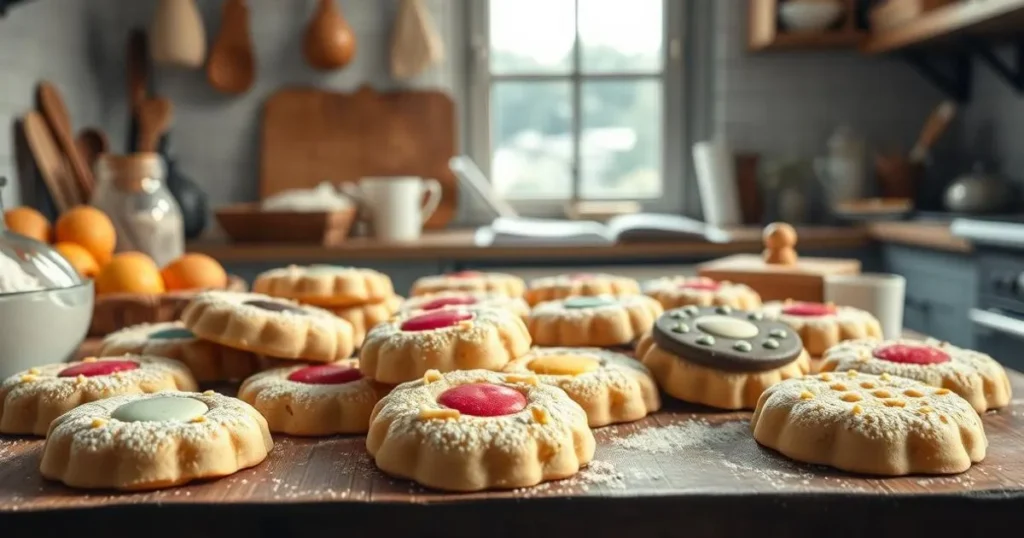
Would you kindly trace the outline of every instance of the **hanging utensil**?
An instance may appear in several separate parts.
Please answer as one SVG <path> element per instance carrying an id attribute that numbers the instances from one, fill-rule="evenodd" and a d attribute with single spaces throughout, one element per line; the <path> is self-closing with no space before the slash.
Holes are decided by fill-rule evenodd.
<path id="1" fill-rule="evenodd" d="M 910 153 L 909 159 L 912 164 L 916 164 L 923 163 L 926 159 L 931 148 L 946 130 L 954 117 L 957 109 L 955 103 L 951 101 L 946 101 L 939 104 L 929 117 L 924 125 L 917 141 Z"/>
<path id="2" fill-rule="evenodd" d="M 157 151 L 158 144 L 161 136 L 168 131 L 173 120 L 173 104 L 166 98 L 158 97 L 142 101 L 137 110 L 138 132 L 137 152 L 153 152 Z"/>
<path id="3" fill-rule="evenodd" d="M 154 18 L 150 33 L 150 41 L 152 58 L 155 63 L 197 69 L 202 66 L 206 52 L 206 36 L 201 17 L 194 0 L 160 0 Z"/>
<path id="4" fill-rule="evenodd" d="M 88 202 L 83 196 L 65 164 L 64 159 L 45 119 L 41 114 L 35 111 L 29 111 L 22 120 L 22 125 L 27 142 L 37 169 L 50 195 L 59 214 L 70 208 Z"/>
<path id="5" fill-rule="evenodd" d="M 94 183 L 92 172 L 79 154 L 73 137 L 70 117 L 59 91 L 50 82 L 42 81 L 37 88 L 37 98 L 40 109 L 71 168 L 72 173 L 84 200 L 89 200 L 92 194 Z"/>
<path id="6" fill-rule="evenodd" d="M 248 11 L 244 0 L 227 0 L 224 6 L 221 27 L 214 43 L 206 69 L 208 80 L 215 89 L 230 94 L 240 94 L 248 90 L 254 82 L 256 69 L 248 19 Z"/>
<path id="7" fill-rule="evenodd" d="M 397 79 L 408 79 L 416 76 L 444 60 L 444 47 L 433 21 L 421 0 L 402 0 L 399 7 L 392 39 L 390 66 L 392 76 Z"/>
<path id="8" fill-rule="evenodd" d="M 93 169 L 97 157 L 101 154 L 109 152 L 109 142 L 106 134 L 101 130 L 93 128 L 86 128 L 79 132 L 75 140 L 76 146 L 89 168 Z"/>
<path id="9" fill-rule="evenodd" d="M 305 33 L 303 51 L 308 63 L 314 68 L 322 70 L 340 69 L 350 63 L 356 51 L 356 41 L 353 31 L 333 0 L 320 0 L 318 8 Z"/>
<path id="10" fill-rule="evenodd" d="M 140 29 L 133 29 L 128 38 L 126 65 L 129 125 L 125 151 L 132 154 L 137 149 L 135 145 L 138 137 L 138 128 L 135 114 L 139 104 L 146 99 L 149 93 L 149 59 L 147 39 L 145 32 Z"/>

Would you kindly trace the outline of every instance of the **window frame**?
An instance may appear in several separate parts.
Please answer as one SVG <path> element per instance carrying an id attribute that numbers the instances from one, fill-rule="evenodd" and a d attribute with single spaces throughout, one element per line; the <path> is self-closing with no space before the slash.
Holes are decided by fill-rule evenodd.
<path id="1" fill-rule="evenodd" d="M 544 81 L 569 81 L 574 95 L 574 134 L 580 133 L 579 95 L 583 82 L 591 80 L 660 80 L 662 84 L 662 192 L 660 197 L 652 199 L 619 198 L 640 203 L 644 211 L 682 213 L 686 205 L 684 192 L 687 181 L 690 149 L 685 114 L 687 98 L 683 67 L 685 57 L 684 44 L 686 2 L 675 0 L 663 0 L 663 69 L 660 76 L 648 72 L 630 73 L 582 73 L 577 70 L 580 53 L 577 28 L 574 68 L 569 73 L 549 74 L 504 74 L 493 76 L 490 70 L 489 9 L 491 0 L 470 0 L 468 4 L 468 34 L 467 121 L 468 135 L 465 140 L 466 151 L 487 176 L 491 177 L 492 140 L 491 123 L 491 88 L 495 80 Z M 559 200 L 544 199 L 536 200 L 509 199 L 509 203 L 524 216 L 547 217 L 563 217 L 569 199 Z M 574 180 L 578 191 L 579 173 L 574 169 Z M 580 146 L 578 137 L 574 146 L 578 157 Z"/>

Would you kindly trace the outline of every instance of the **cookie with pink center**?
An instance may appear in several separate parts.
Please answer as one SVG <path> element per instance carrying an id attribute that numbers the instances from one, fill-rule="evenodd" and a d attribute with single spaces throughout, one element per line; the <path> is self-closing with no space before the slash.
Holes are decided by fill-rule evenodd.
<path id="1" fill-rule="evenodd" d="M 629 347 L 645 333 L 649 331 L 663 309 L 657 301 L 644 295 L 628 295 L 616 296 L 607 295 L 603 296 L 578 296 L 536 304 L 526 320 L 535 345 L 544 346 L 593 347 Z"/>
<path id="2" fill-rule="evenodd" d="M 411 289 L 410 296 L 430 295 L 448 291 L 474 293 L 483 293 L 516 298 L 522 297 L 525 289 L 525 282 L 519 277 L 503 273 L 472 271 L 461 271 L 446 274 L 422 277 L 416 280 Z"/>
<path id="3" fill-rule="evenodd" d="M 585 411 L 559 388 L 539 382 L 535 375 L 505 374 L 480 370 L 443 373 L 429 371 L 419 379 L 400 385 L 378 403 L 372 414 L 366 445 L 377 466 L 387 474 L 410 479 L 427 487 L 461 492 L 528 487 L 547 481 L 569 478 L 592 460 L 596 448 Z"/>
<path id="4" fill-rule="evenodd" d="M 48 365 L 30 369 L 7 378 L 0 382 L 0 432 L 10 434 L 24 434 L 45 435 L 52 420 L 82 404 L 119 395 L 152 393 L 169 390 L 189 391 L 196 390 L 197 384 L 188 368 L 178 361 L 160 357 L 133 355 L 124 355 L 115 357 L 87 358 L 79 362 Z"/>
<path id="5" fill-rule="evenodd" d="M 272 432 L 302 436 L 323 436 L 337 434 L 358 434 L 367 432 L 370 415 L 375 405 L 389 389 L 365 378 L 359 370 L 357 360 L 347 359 L 336 363 L 298 366 L 268 370 L 250 377 L 240 387 L 238 397 L 251 405 L 265 417 Z"/>
<path id="6" fill-rule="evenodd" d="M 867 373 L 893 375 L 916 380 L 931 386 L 947 388 L 965 399 L 979 412 L 1004 407 L 1011 401 L 1011 384 L 1003 367 L 991 357 L 982 353 L 957 347 L 937 340 L 918 341 L 901 339 L 888 341 L 862 340 L 847 341 L 830 348 L 825 354 L 820 368 L 822 372 L 854 370 Z"/>
<path id="7" fill-rule="evenodd" d="M 830 347 L 847 340 L 866 338 L 881 340 L 883 335 L 879 321 L 870 313 L 856 308 L 831 304 L 787 301 L 782 302 L 777 301 L 764 304 L 760 311 L 766 318 L 778 320 L 788 325 L 800 335 L 808 352 L 812 358 L 820 358 Z"/>
<path id="8" fill-rule="evenodd" d="M 507 309 L 448 306 L 436 310 L 407 312 L 395 316 L 386 322 L 379 324 L 369 332 L 360 351 L 360 370 L 367 377 L 383 384 L 396 384 L 417 379 L 430 369 L 443 372 L 472 369 L 500 370 L 512 359 L 528 351 L 531 344 L 530 336 L 522 319 Z"/>
<path id="9" fill-rule="evenodd" d="M 495 308 L 506 309 L 521 317 L 525 318 L 529 312 L 529 306 L 521 297 L 509 297 L 504 295 L 491 293 L 447 291 L 433 294 L 419 296 L 410 298 L 402 304 L 400 311 L 404 312 L 423 311 L 431 311 L 449 307 Z"/>
<path id="10" fill-rule="evenodd" d="M 557 300 L 575 296 L 630 295 L 640 294 L 640 287 L 638 282 L 632 278 L 600 273 L 574 273 L 534 279 L 529 284 L 525 298 L 529 304 L 534 305 L 544 302 Z"/>
<path id="11" fill-rule="evenodd" d="M 762 302 L 759 294 L 747 285 L 725 281 L 718 281 L 703 277 L 665 277 L 645 282 L 642 288 L 645 294 L 659 301 L 666 310 L 689 305 L 701 307 L 714 306 L 726 306 L 741 310 L 752 310 L 761 306 Z"/>

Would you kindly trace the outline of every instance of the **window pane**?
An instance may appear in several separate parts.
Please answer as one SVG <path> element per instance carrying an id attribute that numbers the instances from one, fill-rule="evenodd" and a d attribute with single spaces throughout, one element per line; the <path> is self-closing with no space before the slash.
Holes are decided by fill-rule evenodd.
<path id="1" fill-rule="evenodd" d="M 572 128 L 572 110 L 570 98 L 570 82 L 498 82 L 493 85 L 491 97 L 491 116 L 493 148 L 491 175 L 496 192 L 509 199 L 559 199 L 571 196 L 573 147 Z"/>
<path id="2" fill-rule="evenodd" d="M 581 49 L 581 69 L 585 72 L 656 72 L 662 70 L 663 62 L 662 48 L 664 39 L 663 0 L 633 0 L 626 2 L 619 0 L 580 0 L 579 5 L 579 25 Z"/>
<path id="3" fill-rule="evenodd" d="M 571 69 L 574 39 L 576 30 L 574 0 L 490 0 L 489 18 L 490 46 L 489 56 L 492 74 L 536 74 L 567 73 Z"/>
<path id="4" fill-rule="evenodd" d="M 583 198 L 652 198 L 660 196 L 662 191 L 662 141 L 663 125 L 661 80 L 640 80 L 592 81 L 584 82 L 581 89 L 582 131 L 581 136 L 580 191 Z"/>

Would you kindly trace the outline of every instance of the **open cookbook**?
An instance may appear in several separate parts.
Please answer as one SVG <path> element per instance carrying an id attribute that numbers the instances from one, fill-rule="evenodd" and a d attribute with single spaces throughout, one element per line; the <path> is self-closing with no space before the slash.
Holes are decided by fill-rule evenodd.
<path id="1" fill-rule="evenodd" d="M 602 245 L 618 243 L 689 239 L 717 243 L 730 241 L 730 234 L 724 230 L 690 218 L 667 214 L 639 213 L 614 217 L 605 224 L 594 221 L 580 221 L 557 219 L 536 219 L 517 217 L 498 217 L 490 225 L 478 229 L 475 235 L 475 243 L 480 246 L 503 245 Z"/>

